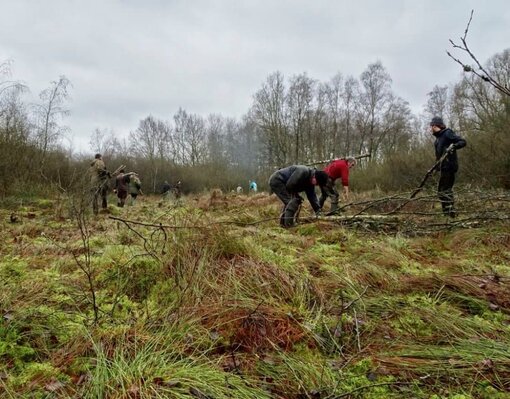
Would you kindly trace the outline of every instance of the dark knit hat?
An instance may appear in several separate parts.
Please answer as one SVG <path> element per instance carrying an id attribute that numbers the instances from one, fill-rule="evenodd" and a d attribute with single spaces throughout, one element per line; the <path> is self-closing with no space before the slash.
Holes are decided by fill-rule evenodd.
<path id="1" fill-rule="evenodd" d="M 326 172 L 322 171 L 316 171 L 315 173 L 315 177 L 316 181 L 319 186 L 325 186 L 328 180 L 328 176 Z"/>
<path id="2" fill-rule="evenodd" d="M 443 119 L 440 117 L 436 116 L 431 119 L 430 126 L 446 127 L 445 126 Z"/>

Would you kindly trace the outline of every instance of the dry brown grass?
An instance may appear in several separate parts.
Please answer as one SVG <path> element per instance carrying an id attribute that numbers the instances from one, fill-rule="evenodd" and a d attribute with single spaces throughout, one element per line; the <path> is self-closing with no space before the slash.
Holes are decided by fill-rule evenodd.
<path id="1" fill-rule="evenodd" d="M 202 196 L 198 198 L 197 207 L 202 210 L 206 211 L 214 209 L 223 209 L 227 207 L 228 203 L 226 195 L 221 191 L 223 190 L 219 189 L 214 189 L 210 191 L 208 195 Z"/>
<path id="2" fill-rule="evenodd" d="M 209 306 L 202 310 L 202 323 L 208 328 L 219 332 L 230 344 L 231 350 L 251 353 L 271 350 L 276 346 L 286 350 L 291 350 L 295 344 L 301 342 L 306 335 L 301 326 L 295 319 L 281 310 L 262 304 L 250 308 L 238 303 L 232 302 L 222 304 L 221 311 L 214 313 Z"/>
<path id="3" fill-rule="evenodd" d="M 400 278 L 399 283 L 394 291 L 402 294 L 422 292 L 436 294 L 443 290 L 447 292 L 460 294 L 479 299 L 486 300 L 495 310 L 499 308 L 505 312 L 510 313 L 510 279 L 506 278 L 503 279 L 497 276 L 485 275 L 453 275 L 443 276 L 436 274 L 435 275 L 415 276 L 404 276 Z"/>

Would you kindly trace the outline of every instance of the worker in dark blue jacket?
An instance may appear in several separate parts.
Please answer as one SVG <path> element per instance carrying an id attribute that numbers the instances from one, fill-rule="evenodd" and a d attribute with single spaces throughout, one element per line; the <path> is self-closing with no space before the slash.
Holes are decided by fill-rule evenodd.
<path id="1" fill-rule="evenodd" d="M 280 225 L 283 227 L 291 227 L 295 225 L 295 219 L 302 203 L 304 199 L 299 195 L 300 191 L 305 193 L 316 215 L 320 214 L 321 208 L 315 190 L 315 186 L 324 187 L 327 183 L 328 177 L 326 173 L 303 165 L 294 165 L 281 169 L 272 174 L 269 180 L 269 185 L 272 192 L 276 194 L 283 203 L 283 209 L 280 218 Z"/>
<path id="2" fill-rule="evenodd" d="M 446 156 L 437 167 L 440 174 L 438 185 L 438 196 L 441 202 L 443 214 L 446 216 L 455 217 L 453 187 L 455 180 L 455 175 L 458 170 L 458 159 L 456 151 L 466 146 L 466 140 L 459 136 L 452 130 L 446 127 L 441 117 L 433 117 L 430 123 L 431 132 L 435 138 L 435 150 L 436 160 L 440 160 L 443 155 L 447 154 Z"/>

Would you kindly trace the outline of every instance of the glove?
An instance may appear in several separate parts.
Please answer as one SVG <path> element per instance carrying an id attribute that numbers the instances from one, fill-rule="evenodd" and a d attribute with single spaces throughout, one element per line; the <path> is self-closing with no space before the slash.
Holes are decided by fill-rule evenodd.
<path id="1" fill-rule="evenodd" d="M 450 154 L 452 154 L 456 149 L 456 148 L 455 144 L 449 144 L 451 145 L 447 148 L 446 152 Z"/>

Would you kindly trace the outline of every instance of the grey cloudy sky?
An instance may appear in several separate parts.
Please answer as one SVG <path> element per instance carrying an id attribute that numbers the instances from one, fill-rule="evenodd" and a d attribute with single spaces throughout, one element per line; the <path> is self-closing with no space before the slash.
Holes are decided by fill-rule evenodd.
<path id="1" fill-rule="evenodd" d="M 475 11 L 467 41 L 481 62 L 510 46 L 510 3 L 506 0 L 477 1 L 473 0 L 309 0 L 167 0 L 44 0 L 0 0 L 0 61 L 12 60 L 13 77 L 25 81 L 34 96 L 63 74 L 72 82 L 70 107 L 71 113 L 65 122 L 72 130 L 72 141 L 75 149 L 87 150 L 90 136 L 95 127 L 113 129 L 120 138 L 138 126 L 138 121 L 150 114 L 169 121 L 180 106 L 189 112 L 205 115 L 215 113 L 238 118 L 247 112 L 252 102 L 252 97 L 271 72 L 280 71 L 287 77 L 305 72 L 311 77 L 326 82 L 337 73 L 358 77 L 369 64 L 380 60 L 392 77 L 394 92 L 409 102 L 414 111 L 419 111 L 426 100 L 426 94 L 437 84 L 442 85 L 459 80 L 460 68 L 444 52 L 450 48 L 449 39 L 457 40 L 464 32 L 471 10 Z"/>

